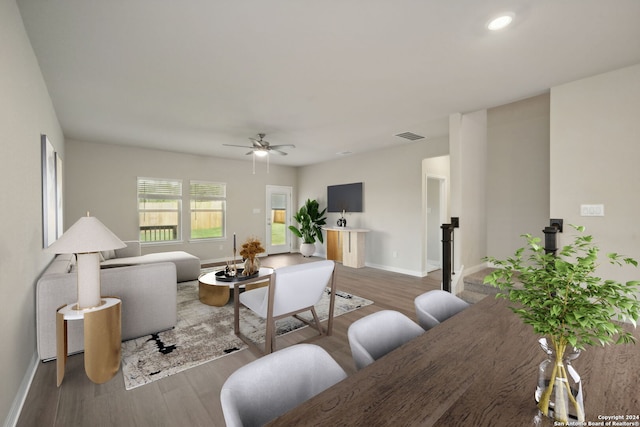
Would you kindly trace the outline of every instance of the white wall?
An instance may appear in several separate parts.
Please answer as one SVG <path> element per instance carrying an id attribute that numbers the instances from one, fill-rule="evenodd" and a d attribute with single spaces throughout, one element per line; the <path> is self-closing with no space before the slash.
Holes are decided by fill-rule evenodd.
<path id="1" fill-rule="evenodd" d="M 461 267 L 472 271 L 482 265 L 482 259 L 486 254 L 486 176 L 487 134 L 486 128 L 487 120 L 486 109 L 481 111 L 465 114 L 451 114 L 450 122 L 451 194 L 451 216 L 460 218 L 460 227 L 454 230 L 455 247 L 454 256 L 454 270 L 458 271 Z"/>
<path id="2" fill-rule="evenodd" d="M 239 244 L 252 235 L 266 242 L 266 185 L 296 186 L 297 168 L 271 165 L 268 175 L 264 161 L 256 161 L 256 175 L 252 174 L 252 161 L 241 161 L 108 144 L 89 143 L 69 140 L 67 144 L 66 179 L 67 186 L 65 230 L 89 211 L 123 240 L 138 240 L 137 177 L 166 178 L 181 179 L 183 183 L 183 194 L 188 194 L 188 180 L 202 180 L 227 183 L 227 239 L 209 241 L 189 242 L 189 224 L 188 206 L 183 205 L 183 241 L 175 244 L 163 244 L 145 245 L 143 253 L 182 250 L 198 256 L 202 261 L 221 260 L 232 256 L 232 236 L 235 231 Z"/>
<path id="3" fill-rule="evenodd" d="M 35 282 L 53 256 L 43 252 L 41 188 L 41 159 L 40 134 L 47 134 L 57 151 L 64 157 L 64 139 L 35 56 L 25 31 L 18 8 L 14 0 L 2 0 L 0 4 L 0 90 L 0 151 L 3 162 L 0 172 L 3 188 L 0 194 L 0 236 L 0 336 L 2 350 L 0 354 L 0 376 L 2 383 L 0 397 L 0 422 L 9 425 L 15 420 L 24 395 L 37 362 L 35 338 Z"/>
<path id="4" fill-rule="evenodd" d="M 551 188 L 550 209 L 552 217 L 563 218 L 566 223 L 583 224 L 599 245 L 603 253 L 618 252 L 640 259 L 640 223 L 637 216 L 640 210 L 638 161 L 640 157 L 640 64 L 634 66 L 558 86 L 551 89 L 550 158 L 550 182 Z M 612 269 L 604 262 L 598 272 L 604 277 L 621 280 L 640 279 L 640 271 L 627 269 Z M 580 217 L 580 204 L 604 204 L 605 217 Z M 566 231 L 560 238 L 561 243 L 570 237 L 570 232 Z"/>
<path id="5" fill-rule="evenodd" d="M 414 275 L 422 275 L 424 259 L 424 240 L 422 159 L 448 155 L 448 142 L 445 137 L 431 140 L 419 141 L 412 143 L 398 143 L 397 147 L 367 153 L 350 155 L 337 160 L 300 168 L 298 186 L 298 205 L 308 198 L 317 199 L 321 206 L 326 206 L 326 186 L 363 181 L 364 213 L 348 213 L 346 217 L 348 226 L 364 228 L 371 230 L 366 236 L 366 265 Z M 339 213 L 330 213 L 327 223 L 335 226 Z M 325 247 L 319 249 L 326 254 Z"/>
<path id="6" fill-rule="evenodd" d="M 453 114 L 450 119 L 451 165 L 451 216 L 459 216 L 461 227 L 454 232 L 456 250 L 454 256 L 456 270 L 463 266 L 465 275 L 481 269 L 484 265 L 483 258 L 488 255 L 499 257 L 509 256 L 524 243 L 520 235 L 526 233 L 542 235 L 541 231 L 549 222 L 549 94 L 535 97 L 490 109 L 467 114 Z"/>
<path id="7" fill-rule="evenodd" d="M 550 100 L 549 93 L 487 110 L 487 132 L 488 138 L 486 196 L 487 218 L 487 254 L 501 259 L 513 254 L 516 249 L 521 247 L 526 243 L 520 236 L 526 232 L 543 238 L 542 228 L 549 225 L 549 104 Z"/>

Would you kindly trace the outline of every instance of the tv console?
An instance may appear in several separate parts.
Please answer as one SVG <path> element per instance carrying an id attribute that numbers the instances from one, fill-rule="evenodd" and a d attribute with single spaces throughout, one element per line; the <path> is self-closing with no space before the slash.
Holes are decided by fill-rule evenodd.
<path id="1" fill-rule="evenodd" d="M 365 234 L 371 230 L 357 228 L 343 227 L 325 227 L 324 229 L 327 233 L 327 259 L 342 263 L 345 266 L 356 268 L 360 268 L 365 266 Z"/>

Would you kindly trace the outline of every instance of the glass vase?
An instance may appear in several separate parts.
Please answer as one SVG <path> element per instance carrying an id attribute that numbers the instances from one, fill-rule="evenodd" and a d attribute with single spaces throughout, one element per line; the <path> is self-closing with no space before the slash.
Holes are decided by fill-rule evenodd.
<path id="1" fill-rule="evenodd" d="M 249 276 L 259 271 L 260 267 L 260 262 L 258 258 L 256 257 L 250 257 L 245 260 L 244 264 L 243 273 L 244 276 Z"/>
<path id="2" fill-rule="evenodd" d="M 542 350 L 546 353 L 546 358 L 539 366 L 538 381 L 535 393 L 535 398 L 542 413 L 566 424 L 571 420 L 584 422 L 584 409 L 582 387 L 580 376 L 572 365 L 572 361 L 580 355 L 580 350 L 568 345 L 558 357 L 557 350 L 552 341 L 542 337 L 539 341 Z"/>

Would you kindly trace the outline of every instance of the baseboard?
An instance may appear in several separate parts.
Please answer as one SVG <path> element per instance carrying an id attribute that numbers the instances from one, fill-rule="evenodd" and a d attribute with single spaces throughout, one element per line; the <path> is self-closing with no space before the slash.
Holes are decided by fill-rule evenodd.
<path id="1" fill-rule="evenodd" d="M 466 268 L 463 276 L 473 274 L 482 270 L 490 266 L 486 262 L 470 267 Z"/>
<path id="2" fill-rule="evenodd" d="M 418 277 L 423 277 L 426 275 L 418 271 L 413 270 L 401 269 L 394 267 L 384 265 L 365 263 L 366 266 L 369 267 L 392 272 Z"/>
<path id="3" fill-rule="evenodd" d="M 8 413 L 4 423 L 4 427 L 15 427 L 17 423 L 30 388 L 37 369 L 39 360 L 37 352 L 34 353 L 26 371 L 20 386 Z"/>

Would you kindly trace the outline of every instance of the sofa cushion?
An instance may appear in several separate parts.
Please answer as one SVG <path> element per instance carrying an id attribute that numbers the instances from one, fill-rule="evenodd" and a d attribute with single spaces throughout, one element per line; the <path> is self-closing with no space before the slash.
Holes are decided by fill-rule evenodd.
<path id="1" fill-rule="evenodd" d="M 112 259 L 116 257 L 116 255 L 115 250 L 108 250 L 106 251 L 100 251 L 101 261 Z"/>
<path id="2" fill-rule="evenodd" d="M 46 274 L 53 274 L 68 273 L 72 271 L 75 264 L 75 255 L 67 254 L 62 254 L 56 256 L 46 270 Z"/>
<path id="3" fill-rule="evenodd" d="M 197 279 L 200 273 L 200 258 L 183 251 L 173 251 L 171 252 L 161 252 L 132 257 L 116 258 L 105 261 L 101 263 L 101 268 L 107 268 L 115 266 L 135 265 L 168 262 L 173 262 L 176 267 L 178 282 L 188 281 Z"/>
<path id="4" fill-rule="evenodd" d="M 124 241 L 126 247 L 115 250 L 115 257 L 120 258 L 140 256 L 141 254 L 141 246 L 139 241 Z"/>

